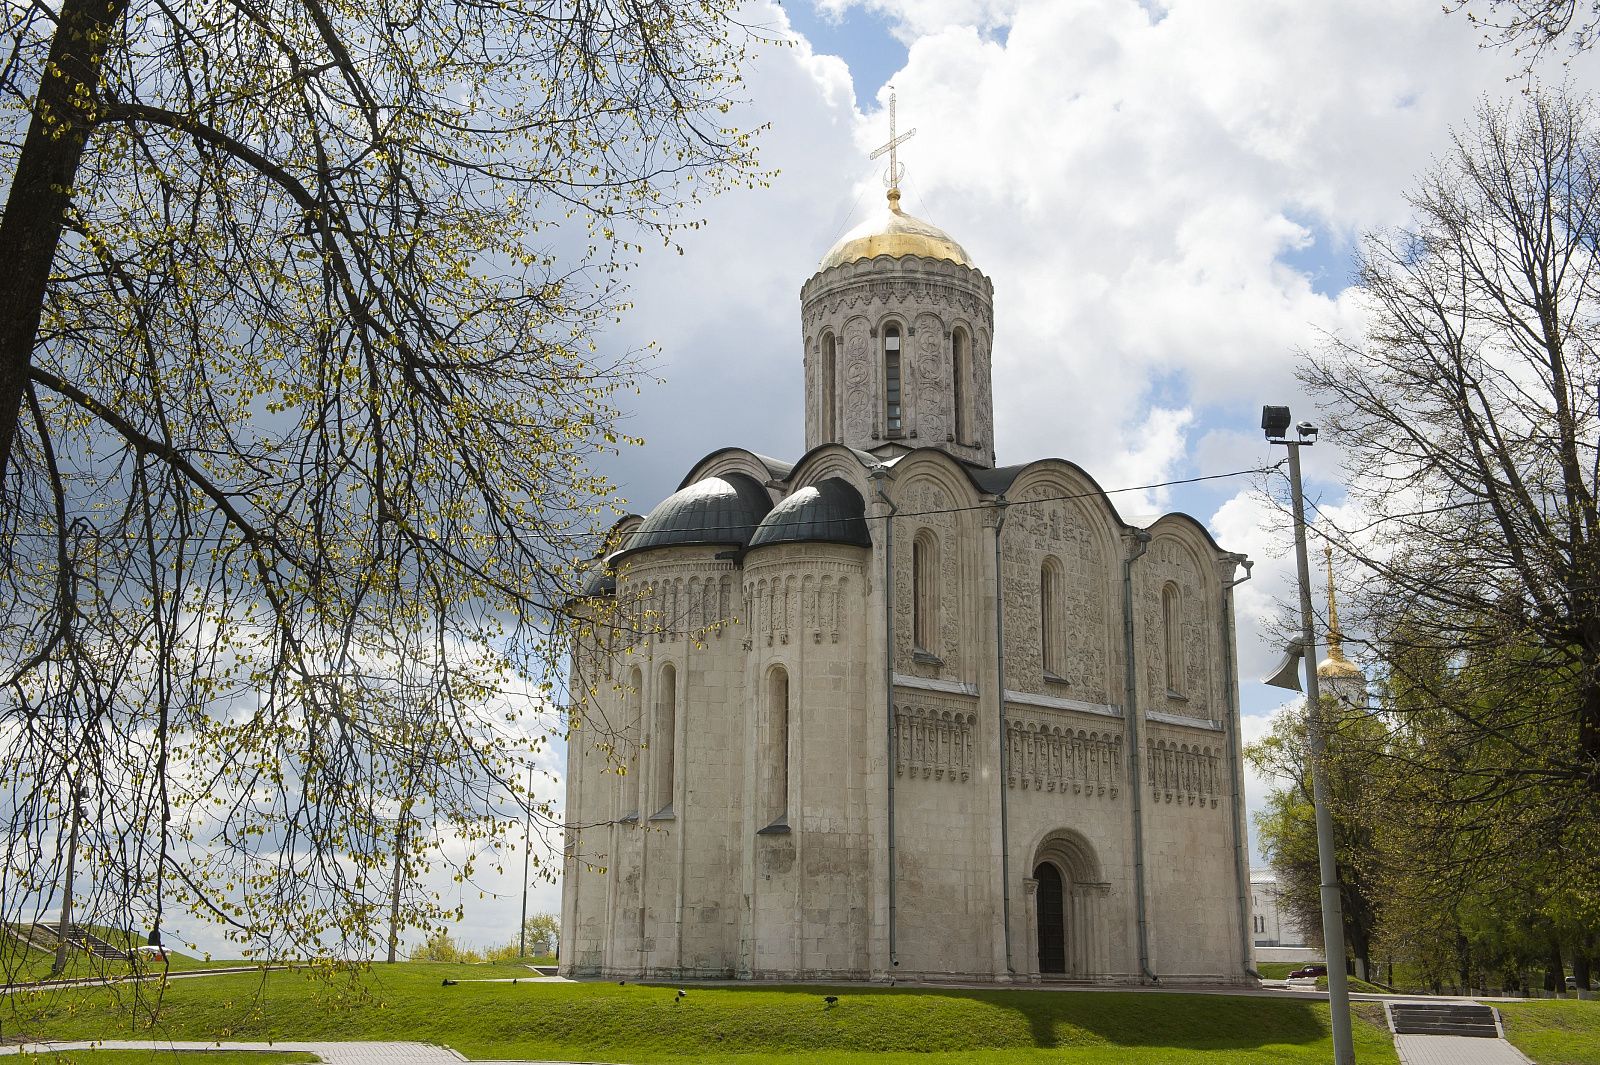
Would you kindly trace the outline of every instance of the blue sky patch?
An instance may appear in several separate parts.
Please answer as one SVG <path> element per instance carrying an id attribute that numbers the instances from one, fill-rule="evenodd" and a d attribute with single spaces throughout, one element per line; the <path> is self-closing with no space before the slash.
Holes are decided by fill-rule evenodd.
<path id="1" fill-rule="evenodd" d="M 1311 232 L 1312 240 L 1300 249 L 1287 249 L 1278 255 L 1278 261 L 1308 277 L 1314 292 L 1329 298 L 1335 298 L 1354 281 L 1356 268 L 1355 247 L 1312 219 L 1290 216 L 1290 220 Z"/>
<path id="2" fill-rule="evenodd" d="M 853 5 L 835 22 L 828 13 L 820 12 L 810 0 L 789 0 L 784 9 L 792 26 L 809 40 L 817 53 L 841 56 L 849 68 L 858 103 L 870 102 L 877 93 L 908 61 L 908 49 L 891 34 L 889 22 L 880 15 Z"/>

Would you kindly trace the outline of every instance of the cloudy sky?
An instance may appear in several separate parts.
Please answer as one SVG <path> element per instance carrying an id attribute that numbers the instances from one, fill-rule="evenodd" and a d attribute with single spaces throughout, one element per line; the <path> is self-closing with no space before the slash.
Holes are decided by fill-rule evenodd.
<path id="1" fill-rule="evenodd" d="M 1257 467 L 1277 459 L 1257 430 L 1262 403 L 1289 403 L 1299 418 L 1316 414 L 1293 378 L 1296 355 L 1326 330 L 1359 330 L 1362 313 L 1347 285 L 1360 234 L 1407 221 L 1406 192 L 1483 98 L 1508 99 L 1517 92 L 1515 59 L 1483 48 L 1464 18 L 1444 15 L 1436 0 L 791 0 L 750 6 L 749 18 L 795 43 L 763 52 L 751 70 L 744 123 L 770 122 L 762 162 L 781 171 L 771 188 L 715 201 L 682 255 L 649 253 L 630 276 L 635 310 L 609 339 L 614 348 L 657 342 L 656 384 L 634 397 L 627 429 L 648 441 L 607 466 L 634 509 L 646 510 L 671 491 L 697 458 L 725 444 L 792 459 L 802 451 L 800 288 L 828 247 L 882 195 L 881 172 L 866 156 L 887 137 L 888 84 L 898 91 L 900 127 L 918 130 L 903 150 L 905 209 L 950 231 L 995 283 L 994 395 L 1000 463 L 1057 455 L 1079 462 L 1108 489 Z M 1257 559 L 1254 581 L 1239 588 L 1239 642 L 1247 738 L 1260 734 L 1281 700 L 1257 682 L 1277 655 L 1261 625 L 1290 590 L 1281 521 L 1237 479 L 1201 487 L 1115 497 L 1127 520 L 1146 522 L 1160 509 L 1182 509 L 1206 523 L 1221 544 Z M 467 888 L 462 940 L 487 944 L 514 930 L 520 889 L 516 876 Z M 1334 509 L 1343 501 L 1335 448 L 1321 445 L 1306 455 L 1310 496 Z M 1595 61 L 1544 73 L 1589 88 Z M 557 888 L 536 889 L 531 909 L 557 909 Z"/>

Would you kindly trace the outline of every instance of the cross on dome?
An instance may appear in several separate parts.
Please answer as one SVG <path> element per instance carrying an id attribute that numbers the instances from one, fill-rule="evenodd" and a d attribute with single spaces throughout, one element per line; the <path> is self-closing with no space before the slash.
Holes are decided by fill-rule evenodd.
<path id="1" fill-rule="evenodd" d="M 890 159 L 888 168 L 885 173 L 885 183 L 888 187 L 888 199 L 891 209 L 898 211 L 898 204 L 900 197 L 899 183 L 904 173 L 904 166 L 898 162 L 898 146 L 911 138 L 918 131 L 914 128 L 896 136 L 896 111 L 897 97 L 892 85 L 889 105 L 890 140 L 869 154 L 869 160 L 875 160 L 887 153 Z"/>

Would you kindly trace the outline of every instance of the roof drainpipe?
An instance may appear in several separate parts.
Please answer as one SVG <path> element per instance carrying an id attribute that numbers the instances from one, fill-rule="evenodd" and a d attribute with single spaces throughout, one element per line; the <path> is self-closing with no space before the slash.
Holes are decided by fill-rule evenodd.
<path id="1" fill-rule="evenodd" d="M 877 497 L 889 508 L 885 522 L 885 569 L 883 582 L 884 620 L 886 643 L 884 670 L 887 749 L 887 785 L 888 945 L 891 979 L 898 966 L 897 945 L 897 856 L 895 834 L 896 727 L 893 688 L 893 667 L 895 651 L 893 519 L 899 510 L 883 489 L 890 477 L 887 469 L 880 467 L 872 472 Z"/>
<path id="2" fill-rule="evenodd" d="M 996 516 L 994 527 L 995 611 L 997 678 L 997 711 L 1000 741 L 999 763 L 1000 767 L 1000 817 L 1002 882 L 1003 937 L 1007 975 L 1015 975 L 1012 940 L 1009 858 L 1008 794 L 1009 786 L 1009 737 L 1005 704 L 1005 662 L 1004 589 L 1002 563 L 1002 537 L 1008 503 L 1003 494 L 995 500 Z"/>
<path id="3" fill-rule="evenodd" d="M 1223 584 L 1222 599 L 1223 643 L 1225 658 L 1225 703 L 1232 796 L 1232 832 L 1234 839 L 1234 860 L 1238 889 L 1238 903 L 1242 969 L 1250 977 L 1259 980 L 1261 975 L 1253 968 L 1253 948 L 1250 915 L 1250 899 L 1245 832 L 1243 828 L 1244 808 L 1240 764 L 1242 736 L 1237 678 L 1233 599 L 1233 588 L 1251 579 L 1253 563 L 1242 555 L 1231 555 L 1231 560 L 1244 567 L 1245 575 Z"/>
<path id="4" fill-rule="evenodd" d="M 1134 549 L 1123 561 L 1123 599 L 1126 733 L 1129 747 L 1129 775 L 1132 806 L 1138 957 L 1141 983 L 1147 982 L 1159 984 L 1159 978 L 1150 970 L 1145 881 L 1142 814 L 1141 741 L 1136 691 L 1136 680 L 1132 575 L 1133 563 L 1145 554 L 1152 537 L 1148 531 L 1137 529 L 1133 531 Z"/>

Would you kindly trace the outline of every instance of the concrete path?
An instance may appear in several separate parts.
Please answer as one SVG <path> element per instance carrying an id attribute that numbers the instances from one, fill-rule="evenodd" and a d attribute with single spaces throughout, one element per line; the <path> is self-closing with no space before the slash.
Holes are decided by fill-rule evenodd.
<path id="1" fill-rule="evenodd" d="M 1395 1043 L 1402 1065 L 1530 1065 L 1529 1060 L 1504 1039 L 1449 1035 L 1396 1035 Z"/>
<path id="2" fill-rule="evenodd" d="M 328 1042 L 306 1041 L 263 1042 L 201 1041 L 150 1041 L 105 1040 L 99 1041 L 47 1042 L 0 1047 L 0 1056 L 28 1053 L 38 1054 L 74 1050 L 231 1051 L 266 1052 L 307 1052 L 317 1056 L 328 1065 L 458 1065 L 467 1060 L 451 1049 L 423 1043 L 401 1042 Z M 518 1061 L 514 1062 L 477 1062 L 473 1065 L 582 1065 L 578 1063 L 540 1061 Z"/>
<path id="3" fill-rule="evenodd" d="M 217 976 L 259 973 L 264 970 L 276 972 L 293 968 L 287 965 L 249 966 L 239 966 L 169 972 L 164 970 L 146 973 L 76 979 L 45 980 L 32 982 L 0 985 L 0 995 L 29 992 L 101 987 L 140 982 L 169 981 Z"/>

